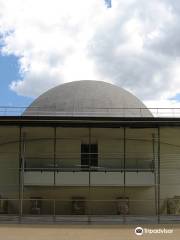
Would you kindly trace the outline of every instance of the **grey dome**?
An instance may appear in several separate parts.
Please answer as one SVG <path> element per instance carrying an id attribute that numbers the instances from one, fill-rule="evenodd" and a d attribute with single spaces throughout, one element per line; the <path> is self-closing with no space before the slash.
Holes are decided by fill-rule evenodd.
<path id="1" fill-rule="evenodd" d="M 63 84 L 53 88 L 38 97 L 25 111 L 23 115 L 27 116 L 31 115 L 36 116 L 93 116 L 98 117 L 102 116 L 123 117 L 152 117 L 151 113 L 141 101 L 136 97 L 127 91 L 117 86 L 105 82 L 99 81 L 84 80 L 82 81 L 75 81 Z"/>

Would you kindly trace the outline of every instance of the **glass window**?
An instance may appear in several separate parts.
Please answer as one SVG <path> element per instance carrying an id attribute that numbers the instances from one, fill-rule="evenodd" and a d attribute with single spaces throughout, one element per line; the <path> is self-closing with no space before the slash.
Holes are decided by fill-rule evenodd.
<path id="1" fill-rule="evenodd" d="M 98 167 L 98 144 L 83 144 L 85 143 L 81 144 L 81 167 L 84 169 L 88 168 L 89 164 L 92 167 Z"/>

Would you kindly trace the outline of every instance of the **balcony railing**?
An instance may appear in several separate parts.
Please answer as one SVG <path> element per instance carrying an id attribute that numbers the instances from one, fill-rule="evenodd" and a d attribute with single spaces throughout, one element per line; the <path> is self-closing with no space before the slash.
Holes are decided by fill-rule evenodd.
<path id="1" fill-rule="evenodd" d="M 147 108 L 105 108 L 107 107 L 102 108 L 98 108 L 88 109 L 87 107 L 87 112 L 67 112 L 54 108 L 51 109 L 43 107 L 29 107 L 28 110 L 28 116 L 32 115 L 41 116 L 46 116 L 50 115 L 59 116 L 97 116 L 97 114 L 102 117 L 110 114 L 113 117 L 119 116 L 124 117 L 132 117 L 147 116 Z M 148 110 L 152 113 L 152 117 L 164 117 L 179 118 L 180 116 L 180 108 L 148 108 Z M 27 108 L 28 107 L 7 106 L 0 106 L 0 116 L 19 116 L 23 114 L 23 113 Z"/>
<path id="2" fill-rule="evenodd" d="M 150 186 L 154 185 L 154 174 L 152 170 L 148 169 L 141 169 L 141 171 L 132 171 L 132 168 L 129 172 L 124 169 L 100 169 L 100 171 L 88 170 L 90 171 L 84 171 L 79 170 L 58 168 L 59 169 L 49 169 L 37 168 L 33 169 L 27 167 L 23 173 L 24 185 L 28 186 L 53 186 L 51 185 L 58 186 L 89 186 L 87 185 L 96 186 L 124 186 L 125 183 L 128 186 Z M 125 182 L 124 181 L 125 178 Z"/>
<path id="3" fill-rule="evenodd" d="M 86 165 L 78 164 L 75 163 L 81 162 L 81 157 L 75 157 L 78 153 L 74 153 L 62 154 L 62 156 L 58 155 L 55 159 L 50 156 L 47 157 L 43 156 L 37 157 L 33 156 L 29 157 L 28 154 L 25 156 L 24 163 L 24 167 L 25 171 L 45 171 L 68 172 L 79 172 L 83 171 L 84 172 L 88 171 L 93 172 L 124 172 L 122 171 L 131 172 L 149 172 L 147 171 L 154 172 L 154 161 L 153 157 L 151 153 L 138 153 L 139 154 L 138 158 L 137 156 L 131 157 L 133 156 L 126 157 L 124 160 L 121 153 L 115 153 L 111 152 L 109 153 L 97 153 L 98 159 L 98 166 L 91 165 L 91 155 L 95 154 L 90 152 L 88 158 L 89 164 Z M 131 155 L 138 154 L 131 152 Z M 100 165 L 101 161 L 104 163 Z M 112 164 L 114 161 L 115 165 Z"/>
<path id="4" fill-rule="evenodd" d="M 0 199 L 0 223 L 21 223 L 49 223 L 54 222 L 71 223 L 75 222 L 80 223 L 85 222 L 89 223 L 93 222 L 112 223 L 167 223 L 171 224 L 174 223 L 179 223 L 180 219 L 180 213 L 177 200 L 174 207 L 171 212 L 167 201 L 170 199 L 160 199 L 160 203 L 166 207 L 162 210 L 160 205 L 158 213 L 156 207 L 156 201 L 153 195 L 146 199 L 142 198 L 128 197 L 128 195 L 123 198 L 121 193 L 118 197 L 104 199 L 90 198 L 84 195 L 79 195 L 79 197 L 70 196 L 67 198 L 48 198 L 42 195 L 30 193 L 31 198 L 23 198 L 12 199 L 4 197 Z"/>
<path id="5" fill-rule="evenodd" d="M 38 216 L 42 215 L 44 216 L 49 215 L 56 216 L 90 216 L 103 216 L 107 215 L 111 216 L 116 215 L 122 217 L 126 215 L 131 216 L 136 214 L 140 216 L 144 216 L 148 214 L 155 214 L 155 210 L 154 206 L 155 202 L 152 195 L 152 199 L 131 199 L 127 196 L 123 196 L 120 193 L 119 196 L 105 199 L 97 198 L 92 195 L 90 199 L 85 195 L 80 194 L 79 196 L 75 195 L 70 196 L 66 198 L 57 198 L 53 199 L 51 198 L 47 198 L 40 194 L 36 194 L 30 193 L 31 197 L 17 199 L 1 198 L 0 201 L 1 204 L 0 207 L 1 214 L 6 215 L 14 215 L 19 214 L 22 216 Z M 142 209 L 142 205 L 147 206 Z"/>

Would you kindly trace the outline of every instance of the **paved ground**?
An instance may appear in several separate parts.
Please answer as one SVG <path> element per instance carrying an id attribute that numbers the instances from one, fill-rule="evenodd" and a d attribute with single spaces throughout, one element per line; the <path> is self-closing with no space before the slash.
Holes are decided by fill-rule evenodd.
<path id="1" fill-rule="evenodd" d="M 0 224 L 0 240 L 102 240 L 126 240 L 147 239 L 152 240 L 150 239 L 162 240 L 160 239 L 167 240 L 180 240 L 180 225 L 147 225 L 141 226 L 145 228 L 157 229 L 161 228 L 162 229 L 166 228 L 167 229 L 172 229 L 175 231 L 170 234 L 143 234 L 143 236 L 136 236 L 134 232 L 135 225 L 128 226 L 118 225 L 44 225 L 16 225 L 12 224 L 6 225 Z"/>

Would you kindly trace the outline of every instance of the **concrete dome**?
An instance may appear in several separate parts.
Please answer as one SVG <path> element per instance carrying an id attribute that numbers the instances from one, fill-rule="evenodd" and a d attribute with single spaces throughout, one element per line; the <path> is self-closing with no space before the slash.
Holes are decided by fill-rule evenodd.
<path id="1" fill-rule="evenodd" d="M 152 117 L 152 115 L 143 103 L 136 97 L 127 91 L 117 86 L 105 82 L 99 81 L 84 80 L 82 81 L 76 81 L 63 84 L 51 89 L 38 97 L 25 111 L 22 115 L 29 116 L 31 115 L 36 116 L 94 116 L 99 117 L 103 116 L 122 117 Z"/>

